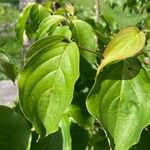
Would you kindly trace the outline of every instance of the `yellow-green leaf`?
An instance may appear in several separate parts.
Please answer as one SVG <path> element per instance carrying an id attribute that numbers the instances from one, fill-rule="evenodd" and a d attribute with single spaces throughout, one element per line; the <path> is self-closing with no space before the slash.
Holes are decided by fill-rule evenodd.
<path id="1" fill-rule="evenodd" d="M 104 51 L 103 56 L 103 60 L 102 58 L 101 63 L 99 67 L 98 68 L 97 74 L 99 73 L 101 69 L 111 62 L 118 60 L 122 60 L 133 56 L 141 51 L 144 46 L 145 42 L 145 34 L 137 28 L 135 27 L 127 27 L 119 32 L 110 42 Z"/>

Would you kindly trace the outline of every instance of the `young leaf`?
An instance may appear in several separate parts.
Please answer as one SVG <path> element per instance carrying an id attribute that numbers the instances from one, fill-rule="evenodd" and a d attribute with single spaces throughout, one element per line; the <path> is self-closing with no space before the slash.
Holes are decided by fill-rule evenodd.
<path id="1" fill-rule="evenodd" d="M 51 39 L 47 37 L 47 42 L 43 47 L 37 46 L 42 42 L 40 41 L 37 42 L 35 48 L 32 45 L 33 51 L 37 51 L 37 53 L 31 57 L 25 66 L 20 74 L 18 81 L 19 91 L 20 104 L 23 111 L 25 115 L 33 124 L 37 132 L 42 136 L 52 133 L 57 132 L 59 124 L 62 115 L 65 110 L 70 103 L 72 99 L 73 95 L 74 85 L 79 75 L 79 51 L 77 46 L 75 42 L 70 43 L 60 42 L 53 44 L 51 44 L 52 39 L 56 37 L 51 35 Z"/>
<path id="2" fill-rule="evenodd" d="M 38 31 L 37 29 L 36 40 L 39 39 L 40 39 L 48 35 L 52 34 L 52 33 L 54 30 L 59 24 L 60 23 L 62 23 L 60 22 L 66 19 L 62 16 L 60 15 L 52 15 L 54 16 L 50 16 L 44 19 L 39 26 L 39 27 Z"/>
<path id="3" fill-rule="evenodd" d="M 112 40 L 108 45 L 104 51 L 103 55 L 102 55 L 104 59 L 101 60 L 101 63 L 99 67 L 98 66 L 97 74 L 99 74 L 100 70 L 104 67 L 111 62 L 118 60 L 122 60 L 133 56 L 139 52 L 141 51 L 144 46 L 145 42 L 145 34 L 137 28 L 135 27 L 129 27 L 120 31 Z"/>
<path id="4" fill-rule="evenodd" d="M 8 78 L 14 82 L 16 78 L 16 71 L 17 73 L 15 66 L 9 62 L 9 60 L 7 56 L 2 52 L 0 52 L 0 72 L 4 73 Z"/>
<path id="5" fill-rule="evenodd" d="M 72 3 L 66 3 L 64 7 L 67 12 L 72 16 L 74 16 L 74 7 L 70 4 Z"/>
<path id="6" fill-rule="evenodd" d="M 16 30 L 15 28 L 16 32 L 16 35 L 18 39 L 22 44 L 23 40 L 23 36 L 25 28 L 25 25 L 28 17 L 31 9 L 33 5 L 34 7 L 35 3 L 30 3 L 26 5 L 23 10 L 19 17 L 19 18 L 16 25 Z"/>
<path id="7" fill-rule="evenodd" d="M 114 64 L 108 68 L 103 70 L 103 72 L 98 75 L 94 86 L 87 99 L 87 106 L 88 110 L 102 125 L 109 135 L 111 135 L 114 139 L 115 146 L 115 150 L 127 150 L 133 145 L 137 143 L 139 139 L 143 128 L 150 124 L 150 112 L 149 114 L 150 106 L 150 91 L 149 93 L 150 85 L 150 80 L 147 73 L 144 68 L 141 67 L 141 63 L 136 59 L 132 58 L 114 65 Z"/>
<path id="8" fill-rule="evenodd" d="M 18 114 L 10 108 L 4 106 L 0 106 L 0 149 L 3 150 L 10 150 L 8 149 L 15 150 L 30 150 L 31 134 L 30 129 L 27 124 L 26 122 L 22 116 Z"/>
<path id="9" fill-rule="evenodd" d="M 68 26 L 64 26 L 60 27 L 57 27 L 54 31 L 52 35 L 58 35 L 66 37 L 67 39 L 71 39 L 72 34 Z"/>
<path id="10" fill-rule="evenodd" d="M 71 29 L 72 31 L 73 39 L 77 42 L 80 47 L 82 47 L 81 50 L 81 55 L 83 55 L 83 56 L 88 62 L 92 64 L 96 64 L 96 57 L 95 55 L 84 50 L 85 49 L 92 50 L 90 51 L 96 52 L 97 45 L 96 42 L 96 37 L 94 32 L 91 26 L 87 23 L 83 21 L 79 20 L 73 20 L 72 23 Z"/>

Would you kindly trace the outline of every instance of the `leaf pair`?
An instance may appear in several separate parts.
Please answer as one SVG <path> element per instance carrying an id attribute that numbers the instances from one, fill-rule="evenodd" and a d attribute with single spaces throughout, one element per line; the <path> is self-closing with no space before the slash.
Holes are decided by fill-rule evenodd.
<path id="1" fill-rule="evenodd" d="M 23 38 L 25 30 L 27 26 L 27 23 L 26 23 L 29 18 L 30 15 L 30 19 L 31 23 L 29 28 L 31 28 L 30 30 L 33 32 L 35 32 L 37 29 L 39 25 L 43 20 L 45 18 L 49 15 L 49 13 L 47 9 L 43 6 L 40 4 L 33 3 L 29 3 L 29 4 L 25 6 L 23 10 L 18 19 L 16 26 L 16 35 L 18 39 L 22 44 L 23 42 Z"/>
<path id="2" fill-rule="evenodd" d="M 92 64 L 96 64 L 96 57 L 95 55 L 90 53 L 85 50 L 86 49 L 95 53 L 97 48 L 96 37 L 93 30 L 91 26 L 85 22 L 77 19 L 70 22 L 70 28 L 69 30 L 69 26 L 62 26 L 61 23 L 62 21 L 66 22 L 68 21 L 67 18 L 64 17 L 60 15 L 52 15 L 54 16 L 50 16 L 44 19 L 39 26 L 39 28 L 37 31 L 36 36 L 36 40 L 37 40 L 49 35 L 58 35 L 67 37 L 69 40 L 71 39 L 75 41 L 79 45 L 81 52 L 80 52 L 83 57 L 90 63 Z"/>

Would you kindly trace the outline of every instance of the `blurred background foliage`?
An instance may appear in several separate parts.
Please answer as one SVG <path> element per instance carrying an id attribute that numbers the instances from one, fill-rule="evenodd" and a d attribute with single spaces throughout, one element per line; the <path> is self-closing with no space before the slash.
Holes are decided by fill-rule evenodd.
<path id="1" fill-rule="evenodd" d="M 95 0 L 57 0 L 57 3 L 61 6 L 62 6 L 66 3 L 70 3 L 74 6 L 75 10 L 75 15 L 91 24 L 95 31 L 95 32 L 99 39 L 99 49 L 100 51 L 104 50 L 104 49 L 112 37 L 113 35 L 121 29 L 127 26 L 136 26 L 142 29 L 147 28 L 145 29 L 150 29 L 150 1 L 148 0 L 100 0 L 100 11 L 98 23 L 96 20 L 95 9 Z M 15 24 L 16 24 L 19 13 L 19 0 L 0 0 L 0 51 L 3 51 L 17 67 L 20 67 L 21 58 L 20 50 L 21 52 L 21 46 L 17 40 L 15 34 Z M 150 41 L 149 39 L 150 35 L 148 32 L 147 36 L 148 38 L 147 43 L 145 47 L 146 53 L 144 53 L 144 57 L 140 58 L 143 59 L 148 64 L 150 64 Z M 1 73 L 0 75 L 0 79 L 4 79 L 5 78 Z M 50 1 L 52 0 L 48 0 L 46 1 Z"/>
<path id="2" fill-rule="evenodd" d="M 11 62 L 17 65 L 18 67 L 20 64 L 20 60 L 19 62 L 20 55 L 19 51 L 20 53 L 21 46 L 17 41 L 17 39 L 15 35 L 15 26 L 19 13 L 18 4 L 18 0 L 0 0 L 0 51 L 2 51 L 10 58 Z M 6 77 L 2 74 L 0 74 L 0 79 L 5 79 Z"/>

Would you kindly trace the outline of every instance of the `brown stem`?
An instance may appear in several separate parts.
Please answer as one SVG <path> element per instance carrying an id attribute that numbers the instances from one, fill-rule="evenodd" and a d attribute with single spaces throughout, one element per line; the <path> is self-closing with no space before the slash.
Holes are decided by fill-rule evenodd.
<path id="1" fill-rule="evenodd" d="M 95 8 L 96 18 L 96 22 L 99 22 L 100 12 L 100 0 L 95 0 L 95 6 L 96 4 Z"/>
<path id="2" fill-rule="evenodd" d="M 54 13 L 56 10 L 56 0 L 52 0 L 52 9 Z"/>
<path id="3" fill-rule="evenodd" d="M 96 52 L 93 51 L 86 48 L 84 48 L 79 45 L 77 46 L 82 50 L 89 52 L 96 55 L 101 58 L 103 58 L 103 57 L 100 53 Z"/>

